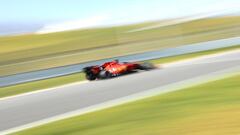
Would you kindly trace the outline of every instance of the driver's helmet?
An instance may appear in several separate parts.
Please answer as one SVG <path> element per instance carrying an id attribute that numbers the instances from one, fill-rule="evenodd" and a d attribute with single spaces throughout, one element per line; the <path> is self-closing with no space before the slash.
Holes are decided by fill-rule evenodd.
<path id="1" fill-rule="evenodd" d="M 115 59 L 114 62 L 119 63 L 119 60 L 117 59 Z"/>

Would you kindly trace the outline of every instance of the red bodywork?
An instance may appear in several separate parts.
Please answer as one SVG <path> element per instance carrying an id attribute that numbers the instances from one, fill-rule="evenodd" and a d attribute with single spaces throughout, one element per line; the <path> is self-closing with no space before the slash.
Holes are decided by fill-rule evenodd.
<path id="1" fill-rule="evenodd" d="M 91 72 L 94 74 L 98 74 L 101 70 L 102 69 L 98 66 L 92 66 L 91 68 Z"/>
<path id="2" fill-rule="evenodd" d="M 139 64 L 135 63 L 120 63 L 116 61 L 111 61 L 113 62 L 108 62 L 102 65 L 102 68 L 107 71 L 111 73 L 111 74 L 115 74 L 115 75 L 119 74 L 123 74 L 129 71 L 130 71 L 134 70 L 138 68 Z"/>

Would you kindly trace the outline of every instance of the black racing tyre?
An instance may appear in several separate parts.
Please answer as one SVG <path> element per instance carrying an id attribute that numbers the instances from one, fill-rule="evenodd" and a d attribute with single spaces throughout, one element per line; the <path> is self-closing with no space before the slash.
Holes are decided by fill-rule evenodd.
<path id="1" fill-rule="evenodd" d="M 90 73 L 91 74 L 86 74 L 86 79 L 91 81 L 96 79 L 96 76 L 94 74 Z"/>
<path id="2" fill-rule="evenodd" d="M 155 69 L 155 66 L 153 64 L 146 62 L 143 63 L 139 65 L 139 69 L 144 70 L 148 70 Z"/>
<path id="3" fill-rule="evenodd" d="M 100 79 L 104 79 L 111 78 L 111 73 L 107 71 L 104 70 L 100 71 L 100 72 L 98 76 Z"/>

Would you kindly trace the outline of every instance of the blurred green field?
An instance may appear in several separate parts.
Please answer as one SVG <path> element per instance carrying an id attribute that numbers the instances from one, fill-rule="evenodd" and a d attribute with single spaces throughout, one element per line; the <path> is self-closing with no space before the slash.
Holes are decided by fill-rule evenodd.
<path id="1" fill-rule="evenodd" d="M 53 78 L 42 80 L 20 84 L 15 85 L 11 86 L 5 87 L 0 88 L 0 98 L 11 96 L 12 96 L 25 93 L 30 92 L 36 91 L 49 88 L 62 86 L 67 84 L 71 84 L 77 82 L 79 82 L 85 80 L 85 76 L 84 74 L 80 72 L 81 73 L 77 73 L 69 75 Z M 224 52 L 236 50 L 240 50 L 240 46 L 235 46 L 237 47 L 231 47 L 220 49 L 213 50 L 196 53 L 187 54 L 171 57 L 156 59 L 148 61 L 149 62 L 156 64 L 164 64 L 179 61 L 208 55 Z"/>
<path id="2" fill-rule="evenodd" d="M 16 133 L 16 135 L 65 135 L 69 134 L 74 135 L 150 135 L 224 135 L 234 135 L 239 134 L 240 130 L 240 102 L 239 98 L 240 92 L 240 76 L 238 72 L 236 76 L 215 81 L 200 85 L 169 93 L 164 94 L 149 98 L 106 109 L 67 119 L 51 123 Z"/>
<path id="3" fill-rule="evenodd" d="M 145 27 L 161 24 L 163 22 L 150 22 L 132 25 L 107 28 L 89 29 L 38 35 L 25 35 L 10 37 L 0 37 L 0 76 L 18 73 L 49 68 L 95 60 L 136 53 L 149 51 L 164 48 L 168 48 L 193 43 L 219 39 L 232 37 L 236 37 L 240 35 L 240 17 L 225 17 L 221 18 L 212 18 L 204 19 L 167 26 L 142 31 L 130 32 L 129 31 Z"/>

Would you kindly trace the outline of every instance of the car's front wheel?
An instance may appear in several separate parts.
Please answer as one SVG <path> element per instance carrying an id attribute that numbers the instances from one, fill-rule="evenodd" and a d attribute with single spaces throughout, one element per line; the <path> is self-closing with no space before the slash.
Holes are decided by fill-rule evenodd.
<path id="1" fill-rule="evenodd" d="M 91 74 L 86 74 L 86 79 L 91 81 L 96 79 L 96 76 L 94 74 L 90 73 Z"/>

